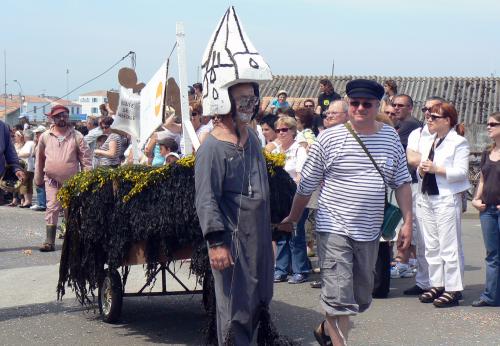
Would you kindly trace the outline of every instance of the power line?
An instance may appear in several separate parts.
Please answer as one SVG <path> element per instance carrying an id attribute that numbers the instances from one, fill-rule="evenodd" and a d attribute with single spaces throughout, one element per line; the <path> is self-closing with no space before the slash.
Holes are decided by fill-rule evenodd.
<path id="1" fill-rule="evenodd" d="M 42 106 L 43 107 L 47 106 L 59 100 L 60 100 L 86 85 L 99 78 L 111 70 L 125 59 L 131 55 L 135 55 L 136 54 L 132 50 L 115 63 L 103 72 L 89 80 L 80 85 L 63 95 L 47 103 Z M 33 111 L 28 111 L 27 114 L 29 113 L 33 113 Z"/>

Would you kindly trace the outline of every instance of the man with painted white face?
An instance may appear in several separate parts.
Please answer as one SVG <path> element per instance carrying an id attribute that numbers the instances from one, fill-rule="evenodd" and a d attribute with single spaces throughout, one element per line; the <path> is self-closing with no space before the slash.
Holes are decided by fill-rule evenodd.
<path id="1" fill-rule="evenodd" d="M 209 257 L 215 284 L 217 311 L 217 330 L 219 345 L 223 344 L 229 332 L 235 345 L 250 345 L 257 324 L 260 308 L 269 304 L 273 293 L 273 256 L 271 239 L 269 195 L 266 165 L 261 149 L 261 144 L 255 131 L 248 126 L 257 109 L 259 99 L 256 93 L 258 85 L 254 83 L 243 83 L 231 86 L 228 91 L 231 102 L 231 113 L 220 115 L 219 123 L 202 144 L 196 155 L 195 176 L 196 198 L 196 207 L 204 237 L 208 241 Z"/>
<path id="2" fill-rule="evenodd" d="M 396 197 L 403 214 L 404 222 L 399 234 L 398 248 L 406 248 L 410 245 L 412 228 L 411 178 L 408 172 L 405 155 L 399 137 L 393 128 L 375 120 L 384 91 L 383 87 L 374 81 L 361 79 L 349 82 L 345 88 L 349 101 L 349 122 L 323 131 L 311 147 L 308 158 L 302 170 L 302 175 L 290 214 L 282 223 L 297 222 L 313 191 L 324 181 L 318 201 L 319 206 L 316 221 L 318 255 L 322 281 L 321 304 L 327 317 L 313 333 L 321 346 L 331 342 L 335 345 L 346 345 L 349 329 L 349 316 L 365 311 L 371 304 L 375 269 L 384 214 L 386 184 L 395 191 Z M 381 170 L 380 174 L 354 135 L 362 142 Z"/>

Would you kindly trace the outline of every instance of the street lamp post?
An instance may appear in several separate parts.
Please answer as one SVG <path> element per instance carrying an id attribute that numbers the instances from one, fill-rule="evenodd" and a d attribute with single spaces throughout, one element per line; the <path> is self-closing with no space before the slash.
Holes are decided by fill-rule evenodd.
<path id="1" fill-rule="evenodd" d="M 22 98 L 23 90 L 20 82 L 16 79 L 17 80 L 13 80 L 13 82 L 17 83 L 19 87 L 19 94 L 20 110 L 21 115 L 23 112 L 23 100 Z"/>

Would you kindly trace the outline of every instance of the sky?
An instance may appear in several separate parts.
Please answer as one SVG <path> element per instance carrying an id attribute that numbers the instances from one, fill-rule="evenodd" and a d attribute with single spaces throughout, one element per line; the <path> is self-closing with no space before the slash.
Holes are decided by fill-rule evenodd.
<path id="1" fill-rule="evenodd" d="M 0 16 L 0 70 L 0 92 L 4 93 L 4 81 L 7 81 L 7 93 L 17 94 L 21 90 L 26 95 L 42 94 L 60 96 L 71 90 L 102 73 L 131 51 L 136 52 L 136 70 L 139 81 L 147 82 L 169 55 L 176 40 L 176 22 L 183 22 L 185 31 L 188 80 L 190 84 L 199 81 L 198 67 L 209 38 L 229 5 L 233 5 L 249 38 L 271 68 L 274 75 L 331 75 L 334 61 L 334 75 L 371 76 L 426 76 L 487 77 L 500 75 L 500 1 L 494 0 L 290 0 L 262 0 L 240 1 L 214 0 L 195 1 L 163 0 L 50 0 L 2 0 Z M 132 66 L 128 57 L 105 74 L 71 94 L 69 99 L 77 99 L 79 94 L 91 91 L 118 88 L 117 76 L 119 68 Z M 170 75 L 178 80 L 176 50 L 170 60 Z"/>

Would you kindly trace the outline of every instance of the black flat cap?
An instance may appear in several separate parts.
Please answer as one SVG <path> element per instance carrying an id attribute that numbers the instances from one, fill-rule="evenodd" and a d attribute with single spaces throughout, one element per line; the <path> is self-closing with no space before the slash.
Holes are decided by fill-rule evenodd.
<path id="1" fill-rule="evenodd" d="M 353 80 L 347 83 L 346 88 L 346 93 L 348 97 L 353 98 L 371 98 L 381 100 L 384 94 L 384 90 L 383 86 L 375 81 L 371 80 L 361 79 L 356 79 L 358 80 Z"/>

